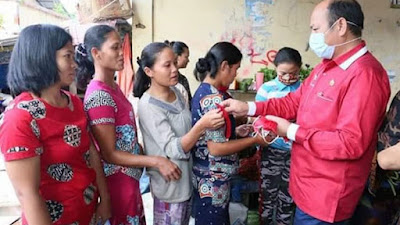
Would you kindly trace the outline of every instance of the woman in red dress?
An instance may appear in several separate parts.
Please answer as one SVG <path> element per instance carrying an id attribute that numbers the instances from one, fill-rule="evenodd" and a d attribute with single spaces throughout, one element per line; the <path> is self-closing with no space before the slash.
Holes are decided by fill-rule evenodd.
<path id="1" fill-rule="evenodd" d="M 16 97 L 6 110 L 0 121 L 0 144 L 1 150 L 4 155 L 7 172 L 21 204 L 23 213 L 22 223 L 31 225 L 64 224 L 86 225 L 106 221 L 111 215 L 109 198 L 104 176 L 98 154 L 91 143 L 88 131 L 88 126 L 81 100 L 77 97 L 61 89 L 61 87 L 70 85 L 75 80 L 75 70 L 77 66 L 75 62 L 71 36 L 64 29 L 51 25 L 33 25 L 24 29 L 21 33 L 12 54 L 8 75 L 8 84 L 12 93 Z M 101 200 L 98 202 L 99 194 Z"/>

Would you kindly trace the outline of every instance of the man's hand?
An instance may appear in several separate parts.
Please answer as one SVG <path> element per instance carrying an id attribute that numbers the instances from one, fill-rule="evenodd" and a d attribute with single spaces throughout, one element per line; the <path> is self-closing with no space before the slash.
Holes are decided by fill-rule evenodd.
<path id="1" fill-rule="evenodd" d="M 291 123 L 287 120 L 280 117 L 269 115 L 265 117 L 267 118 L 266 119 L 276 122 L 278 126 L 277 127 L 277 131 L 278 135 L 282 137 L 286 137 L 288 128 Z"/>
<path id="2" fill-rule="evenodd" d="M 246 102 L 244 102 L 237 100 L 232 99 L 228 99 L 224 101 L 219 105 L 222 105 L 228 113 L 232 114 L 235 116 L 246 116 L 249 110 L 248 105 Z"/>

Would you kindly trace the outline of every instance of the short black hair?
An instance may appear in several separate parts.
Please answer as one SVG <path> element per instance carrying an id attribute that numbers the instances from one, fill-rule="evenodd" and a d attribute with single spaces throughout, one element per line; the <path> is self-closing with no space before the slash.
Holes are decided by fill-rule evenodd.
<path id="1" fill-rule="evenodd" d="M 95 71 L 94 66 L 94 62 L 93 57 L 90 50 L 94 47 L 101 50 L 102 44 L 108 39 L 108 34 L 112 32 L 117 32 L 113 27 L 106 25 L 97 25 L 88 29 L 85 34 L 84 39 L 84 43 L 79 45 L 78 46 L 75 53 L 75 57 L 78 67 L 76 71 L 77 75 L 76 77 L 77 81 L 77 86 L 81 89 L 85 89 L 87 85 L 87 81 L 91 79 Z"/>
<path id="2" fill-rule="evenodd" d="M 72 37 L 63 29 L 54 25 L 39 24 L 26 27 L 21 32 L 12 52 L 7 78 L 7 82 L 13 96 L 17 96 L 23 92 L 31 92 L 36 95 L 40 96 L 41 91 L 51 86 L 60 80 L 58 66 L 57 68 L 56 53 L 57 51 L 65 46 L 68 42 L 72 42 Z"/>
<path id="3" fill-rule="evenodd" d="M 211 78 L 215 78 L 220 67 L 223 61 L 227 61 L 228 65 L 232 65 L 236 64 L 240 62 L 242 58 L 242 54 L 236 46 L 229 42 L 219 42 L 214 44 L 208 52 L 204 58 L 200 58 L 196 64 L 194 72 L 195 77 L 197 80 L 202 82 L 209 73 Z"/>
<path id="4" fill-rule="evenodd" d="M 296 50 L 292 48 L 288 47 L 282 47 L 277 53 L 273 62 L 275 66 L 277 66 L 282 63 L 290 63 L 294 64 L 300 68 L 302 65 L 302 58 L 299 52 Z"/>
<path id="5" fill-rule="evenodd" d="M 174 41 L 170 42 L 167 40 L 165 41 L 164 42 L 164 43 L 169 45 L 172 49 L 174 53 L 178 56 L 182 55 L 185 49 L 188 49 L 189 50 L 188 46 L 183 42 L 179 41 Z"/>
<path id="6" fill-rule="evenodd" d="M 352 34 L 358 37 L 362 36 L 362 31 L 364 27 L 364 15 L 360 5 L 356 0 L 334 0 L 329 4 L 328 9 L 329 17 L 328 15 L 329 25 L 332 26 L 339 18 L 343 17 L 348 21 L 353 23 L 355 24 L 348 23 L 349 29 Z"/>

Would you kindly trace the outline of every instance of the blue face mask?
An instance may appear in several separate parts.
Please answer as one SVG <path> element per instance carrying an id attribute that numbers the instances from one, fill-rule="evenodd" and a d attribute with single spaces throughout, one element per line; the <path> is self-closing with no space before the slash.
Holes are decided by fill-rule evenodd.
<path id="1" fill-rule="evenodd" d="M 339 21 L 336 21 L 328 30 L 322 33 L 311 33 L 309 40 L 309 45 L 310 47 L 318 57 L 325 59 L 332 59 L 335 49 L 335 47 L 344 45 L 359 39 L 361 39 L 361 37 L 356 38 L 347 42 L 336 45 L 331 46 L 326 44 L 325 39 L 325 34 L 334 27 L 334 25 Z M 357 26 L 355 23 L 348 21 L 346 22 L 352 25 Z"/>
<path id="2" fill-rule="evenodd" d="M 331 59 L 333 56 L 335 48 L 335 46 L 330 46 L 325 43 L 325 33 L 311 33 L 309 40 L 309 45 L 310 47 L 318 57 L 326 59 Z"/>

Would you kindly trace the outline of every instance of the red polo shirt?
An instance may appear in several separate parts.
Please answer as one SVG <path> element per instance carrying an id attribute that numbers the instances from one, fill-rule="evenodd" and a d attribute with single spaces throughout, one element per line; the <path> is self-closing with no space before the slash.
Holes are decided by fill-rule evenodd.
<path id="1" fill-rule="evenodd" d="M 290 93 L 287 97 L 256 103 L 256 115 L 276 115 L 288 119 L 295 119 L 300 127 L 298 128 L 293 145 L 291 164 L 289 189 L 294 201 L 301 210 L 318 219 L 329 222 L 341 221 L 351 217 L 362 193 L 370 170 L 372 158 L 377 142 L 377 132 L 383 118 L 390 93 L 390 89 L 388 77 L 383 67 L 367 50 L 364 41 L 362 43 L 343 55 L 333 60 L 325 60 L 315 67 L 311 74 L 296 92 Z"/>

